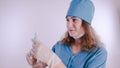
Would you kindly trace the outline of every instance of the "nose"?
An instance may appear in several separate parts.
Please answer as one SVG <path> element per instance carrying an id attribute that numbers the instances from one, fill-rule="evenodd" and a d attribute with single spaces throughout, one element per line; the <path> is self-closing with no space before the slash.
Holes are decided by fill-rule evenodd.
<path id="1" fill-rule="evenodd" d="M 67 28 L 73 28 L 73 26 L 74 26 L 72 21 L 68 21 L 67 24 Z"/>

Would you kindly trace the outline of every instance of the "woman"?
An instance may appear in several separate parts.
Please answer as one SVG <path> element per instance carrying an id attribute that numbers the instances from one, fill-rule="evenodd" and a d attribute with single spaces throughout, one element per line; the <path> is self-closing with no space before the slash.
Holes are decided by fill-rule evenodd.
<path id="1" fill-rule="evenodd" d="M 62 65 L 60 66 L 64 66 L 59 68 L 66 68 L 64 67 L 69 68 L 105 68 L 106 65 L 107 53 L 105 49 L 102 45 L 103 45 L 100 41 L 95 33 L 95 32 L 91 25 L 91 22 L 93 18 L 94 12 L 94 7 L 93 3 L 89 0 L 72 0 L 71 4 L 66 16 L 67 24 L 67 31 L 64 38 L 56 43 L 53 47 L 52 50 L 58 57 L 61 61 Z M 38 66 L 43 63 L 42 62 L 40 63 L 35 63 L 35 65 L 39 65 Z M 41 54 L 40 51 L 36 54 Z M 35 67 L 37 68 L 37 66 Z M 43 67 L 45 67 L 44 65 Z"/>

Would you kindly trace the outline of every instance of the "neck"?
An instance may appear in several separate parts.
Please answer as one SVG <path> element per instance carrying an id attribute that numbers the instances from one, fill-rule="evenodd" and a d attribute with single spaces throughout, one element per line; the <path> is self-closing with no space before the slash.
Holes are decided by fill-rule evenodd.
<path id="1" fill-rule="evenodd" d="M 81 51 L 82 47 L 81 44 L 76 43 L 72 45 L 72 52 L 75 54 Z"/>
<path id="2" fill-rule="evenodd" d="M 81 44 L 81 40 L 79 39 L 75 39 L 75 44 L 81 45 L 79 44 Z"/>

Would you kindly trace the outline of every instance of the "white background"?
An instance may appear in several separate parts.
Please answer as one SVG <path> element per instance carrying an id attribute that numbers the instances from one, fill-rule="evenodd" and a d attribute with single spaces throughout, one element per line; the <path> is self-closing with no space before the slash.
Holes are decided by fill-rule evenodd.
<path id="1" fill-rule="evenodd" d="M 34 37 L 34 33 L 37 32 L 38 36 L 39 39 L 50 47 L 52 47 L 56 42 L 56 41 L 60 40 L 66 30 L 66 22 L 65 17 L 69 4 L 71 0 L 27 0 L 0 0 L 0 68 L 30 68 L 30 67 L 26 61 L 26 57 L 25 59 L 26 54 L 29 50 L 30 49 L 32 44 L 31 39 Z M 93 0 L 94 3 L 96 8 L 95 13 L 95 14 L 92 25 L 93 26 L 103 42 L 105 43 L 108 53 L 107 68 L 120 68 L 120 24 L 120 6 L 118 5 L 119 1 L 115 0 Z"/>

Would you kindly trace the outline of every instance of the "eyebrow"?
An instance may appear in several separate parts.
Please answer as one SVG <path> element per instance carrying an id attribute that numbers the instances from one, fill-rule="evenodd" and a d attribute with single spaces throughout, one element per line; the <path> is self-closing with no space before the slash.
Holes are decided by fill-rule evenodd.
<path id="1" fill-rule="evenodd" d="M 78 18 L 74 16 L 73 16 L 70 18 Z"/>
<path id="2" fill-rule="evenodd" d="M 71 15 L 71 20 L 72 18 L 76 18 L 78 17 L 72 16 Z M 67 16 L 66 19 L 68 19 Z"/>

